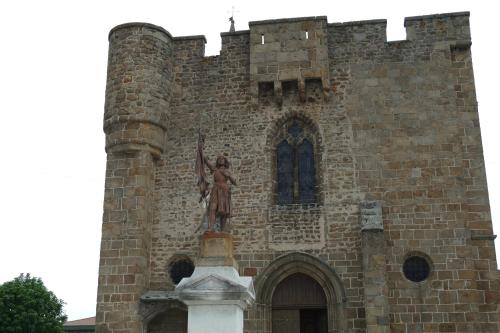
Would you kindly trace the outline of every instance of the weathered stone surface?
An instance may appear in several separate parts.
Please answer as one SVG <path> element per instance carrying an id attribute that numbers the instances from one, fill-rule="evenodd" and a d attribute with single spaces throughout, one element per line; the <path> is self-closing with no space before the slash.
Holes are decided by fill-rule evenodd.
<path id="1" fill-rule="evenodd" d="M 233 256 L 233 238 L 230 234 L 219 232 L 205 232 L 201 237 L 200 256 L 196 264 L 198 267 L 203 266 L 207 267 L 222 266 L 231 266 L 238 270 L 238 266 Z"/>
<path id="2" fill-rule="evenodd" d="M 175 290 L 179 297 L 179 299 L 188 305 L 210 305 L 214 306 L 223 305 L 234 305 L 239 307 L 243 310 L 255 301 L 255 293 L 251 277 L 240 277 L 234 267 L 226 266 L 212 266 L 210 267 L 202 266 L 196 268 L 192 276 L 188 278 L 184 278 L 177 286 Z"/>
<path id="3" fill-rule="evenodd" d="M 218 232 L 206 232 L 202 235 L 201 246 L 201 252 L 200 254 L 201 258 L 214 257 L 233 257 L 233 243 L 232 236 L 229 234 Z"/>
<path id="4" fill-rule="evenodd" d="M 250 30 L 222 34 L 222 48 L 219 56 L 205 57 L 203 36 L 173 37 L 161 28 L 146 24 L 133 24 L 117 27 L 111 33 L 104 123 L 108 156 L 106 176 L 96 327 L 98 332 L 128 333 L 141 331 L 143 323 L 138 299 L 149 290 L 174 290 L 167 267 L 174 256 L 190 257 L 196 264 L 200 250 L 200 227 L 205 211 L 198 203 L 193 170 L 198 128 L 207 134 L 205 151 L 208 157 L 227 152 L 238 186 L 232 189 L 233 215 L 231 219 L 234 253 L 241 275 L 282 277 L 298 270 L 316 278 L 329 295 L 343 295 L 328 307 L 329 331 L 356 333 L 385 331 L 389 327 L 392 332 L 500 332 L 498 293 L 500 286 L 495 255 L 472 67 L 468 12 L 406 18 L 407 40 L 386 42 L 386 20 L 339 23 L 328 23 L 325 17 L 291 19 L 250 23 Z M 284 123 L 295 119 L 308 124 L 315 134 L 314 148 L 317 200 L 313 205 L 276 205 L 276 141 Z M 257 304 L 245 310 L 245 332 L 271 332 L 270 298 L 260 301 L 257 287 Z M 283 255 L 312 256 L 334 272 L 339 281 L 329 285 L 311 264 L 285 265 L 281 274 L 272 275 L 267 271 Z M 407 280 L 402 273 L 402 263 L 410 253 L 424 253 L 432 263 L 430 278 L 418 284 Z M 377 229 L 362 231 L 362 201 L 380 201 L 383 214 L 373 214 Z M 370 252 L 371 243 L 385 246 Z M 269 281 L 269 291 L 279 282 Z M 155 324 L 159 328 L 167 319 Z"/>
<path id="5" fill-rule="evenodd" d="M 380 203 L 371 201 L 373 202 L 363 202 L 361 205 L 362 222 L 365 215 L 371 216 L 375 212 L 375 216 L 379 216 L 380 222 L 374 224 L 372 223 L 362 225 L 362 244 L 363 266 L 363 284 L 365 303 L 366 329 L 366 333 L 389 333 L 389 312 L 387 279 L 386 266 L 386 254 L 385 239 L 381 222 L 381 210 Z"/>
<path id="6" fill-rule="evenodd" d="M 360 204 L 361 226 L 361 231 L 368 230 L 383 230 L 382 208 L 380 202 L 374 201 L 365 201 Z"/>

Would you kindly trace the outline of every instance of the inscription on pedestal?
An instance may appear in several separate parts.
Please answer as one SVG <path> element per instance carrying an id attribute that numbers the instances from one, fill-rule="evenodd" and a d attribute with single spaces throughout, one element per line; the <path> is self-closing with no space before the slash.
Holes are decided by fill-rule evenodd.
<path id="1" fill-rule="evenodd" d="M 232 237 L 230 234 L 218 232 L 212 232 L 206 231 L 201 238 L 201 251 L 199 260 L 197 262 L 197 266 L 206 266 L 210 267 L 215 266 L 231 266 L 237 268 L 237 264 L 233 257 L 233 242 Z"/>
<path id="2" fill-rule="evenodd" d="M 201 248 L 201 257 L 233 257 L 232 244 L 232 236 L 226 233 L 207 232 L 206 231 L 202 237 Z"/>

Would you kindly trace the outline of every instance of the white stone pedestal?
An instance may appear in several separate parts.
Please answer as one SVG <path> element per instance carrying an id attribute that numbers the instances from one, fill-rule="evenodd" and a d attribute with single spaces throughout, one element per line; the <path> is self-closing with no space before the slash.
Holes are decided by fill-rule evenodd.
<path id="1" fill-rule="evenodd" d="M 190 278 L 184 279 L 180 282 L 176 289 L 180 300 L 186 304 L 188 308 L 188 333 L 243 333 L 243 312 L 245 308 L 253 302 L 255 298 L 255 294 L 251 277 L 240 277 L 234 267 L 224 266 L 222 267 L 197 267 Z"/>
<path id="2" fill-rule="evenodd" d="M 209 305 L 190 305 L 188 312 L 188 332 L 192 333 L 197 332 L 228 332 L 226 333 L 235 332 L 243 332 L 243 312 L 241 308 L 230 305 L 219 305 L 215 306 Z"/>
<path id="3" fill-rule="evenodd" d="M 175 289 L 180 300 L 188 306 L 188 333 L 243 333 L 243 312 L 247 306 L 253 303 L 255 299 L 255 293 L 251 277 L 240 277 L 235 267 L 235 263 L 232 257 L 232 238 L 226 234 L 212 234 L 202 237 L 202 251 L 201 256 L 191 277 L 182 279 Z"/>

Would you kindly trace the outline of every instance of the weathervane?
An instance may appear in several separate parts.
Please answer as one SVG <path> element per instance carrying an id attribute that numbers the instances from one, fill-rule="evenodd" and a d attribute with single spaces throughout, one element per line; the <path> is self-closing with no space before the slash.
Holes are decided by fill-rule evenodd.
<path id="1" fill-rule="evenodd" d="M 231 22 L 231 26 L 230 27 L 229 32 L 235 32 L 235 25 L 234 14 L 238 12 L 239 11 L 235 11 L 235 6 L 232 6 L 232 8 L 230 12 L 229 11 L 226 13 L 230 14 L 229 13 L 231 14 L 231 18 L 230 16 L 229 21 Z"/>

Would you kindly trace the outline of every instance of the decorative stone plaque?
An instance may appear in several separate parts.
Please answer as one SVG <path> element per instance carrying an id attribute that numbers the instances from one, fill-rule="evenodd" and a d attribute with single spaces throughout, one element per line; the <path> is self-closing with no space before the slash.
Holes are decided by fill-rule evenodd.
<path id="1" fill-rule="evenodd" d="M 361 231 L 368 230 L 383 230 L 383 224 L 381 203 L 377 201 L 364 201 L 360 203 L 361 227 Z"/>

